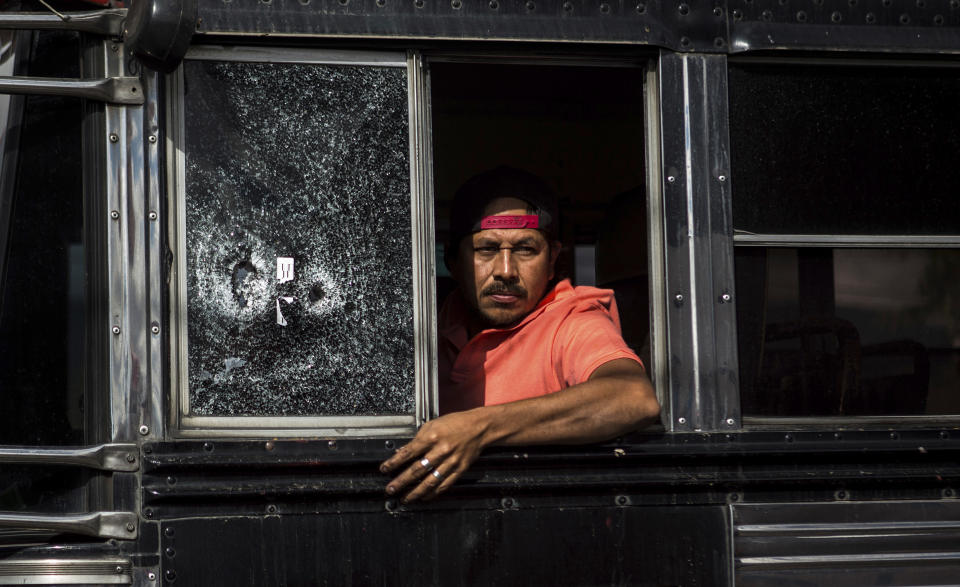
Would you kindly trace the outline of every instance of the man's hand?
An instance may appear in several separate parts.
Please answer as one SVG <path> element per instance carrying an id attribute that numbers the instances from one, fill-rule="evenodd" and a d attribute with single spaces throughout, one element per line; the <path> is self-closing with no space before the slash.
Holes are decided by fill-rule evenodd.
<path id="1" fill-rule="evenodd" d="M 483 408 L 462 412 L 452 413 L 425 423 L 415 437 L 381 465 L 380 472 L 391 473 L 398 470 L 405 464 L 410 464 L 389 483 L 386 490 L 388 495 L 398 495 L 407 491 L 401 501 L 405 503 L 417 500 L 430 500 L 449 488 L 465 470 L 471 466 L 487 443 L 484 439 L 487 428 Z"/>
<path id="2" fill-rule="evenodd" d="M 407 490 L 403 498 L 404 503 L 419 499 L 430 500 L 449 488 L 464 471 L 472 465 L 483 449 L 492 444 L 517 445 L 542 444 L 579 444 L 602 441 L 632 431 L 656 421 L 659 413 L 659 406 L 652 386 L 641 365 L 630 359 L 617 359 L 605 363 L 596 369 L 587 381 L 548 395 L 448 414 L 424 424 L 414 439 L 381 465 L 380 472 L 391 473 L 408 466 L 387 485 L 387 495 L 399 495 Z"/>

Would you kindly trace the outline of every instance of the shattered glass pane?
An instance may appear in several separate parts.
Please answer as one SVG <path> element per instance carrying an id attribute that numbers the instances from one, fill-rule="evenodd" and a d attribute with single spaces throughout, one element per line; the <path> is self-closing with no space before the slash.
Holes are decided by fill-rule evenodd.
<path id="1" fill-rule="evenodd" d="M 403 68 L 192 61 L 185 62 L 186 260 L 190 415 L 204 416 L 279 415 L 374 415 L 411 413 L 414 405 L 414 357 L 410 196 L 406 72 Z"/>

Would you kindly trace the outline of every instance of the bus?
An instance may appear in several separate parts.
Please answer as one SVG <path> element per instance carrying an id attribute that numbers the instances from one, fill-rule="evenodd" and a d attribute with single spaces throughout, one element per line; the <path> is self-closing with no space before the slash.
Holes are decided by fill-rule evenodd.
<path id="1" fill-rule="evenodd" d="M 0 11 L 0 584 L 111 585 L 951 585 L 960 582 L 960 16 L 958 0 L 12 0 Z M 529 170 L 555 189 L 561 205 L 561 273 L 577 284 L 614 289 L 626 342 L 642 357 L 662 405 L 659 424 L 597 445 L 492 447 L 436 501 L 408 504 L 387 495 L 379 465 L 437 414 L 437 313 L 452 284 L 443 260 L 453 193 L 468 177 L 501 164 Z"/>

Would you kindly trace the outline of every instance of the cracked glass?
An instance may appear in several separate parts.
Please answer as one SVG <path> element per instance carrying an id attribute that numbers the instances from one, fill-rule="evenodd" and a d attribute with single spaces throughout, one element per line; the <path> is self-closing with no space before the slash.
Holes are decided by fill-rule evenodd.
<path id="1" fill-rule="evenodd" d="M 185 233 L 189 416 L 341 416 L 410 414 L 414 407 L 414 353 L 411 206 L 406 69 L 397 67 L 192 61 L 184 64 Z"/>

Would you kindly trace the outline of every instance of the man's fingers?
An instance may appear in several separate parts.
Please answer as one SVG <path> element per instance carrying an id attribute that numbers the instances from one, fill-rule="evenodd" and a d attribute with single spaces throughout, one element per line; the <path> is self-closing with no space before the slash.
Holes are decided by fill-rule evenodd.
<path id="1" fill-rule="evenodd" d="M 396 451 L 395 454 L 381 464 L 380 469 L 381 473 L 388 473 L 412 459 L 419 457 L 428 449 L 423 443 L 414 438 L 413 440 Z"/>
<path id="2" fill-rule="evenodd" d="M 413 483 L 421 480 L 427 477 L 431 472 L 435 470 L 435 464 L 438 464 L 439 455 L 428 455 L 413 463 L 399 475 L 388 484 L 386 490 L 389 495 L 393 495 L 399 493 L 401 489 Z"/>
<path id="3" fill-rule="evenodd" d="M 449 484 L 456 480 L 457 471 L 448 478 L 438 468 L 426 475 L 420 483 L 403 498 L 402 502 L 407 503 L 421 499 L 428 500 L 437 495 L 441 486 L 445 484 Z"/>

